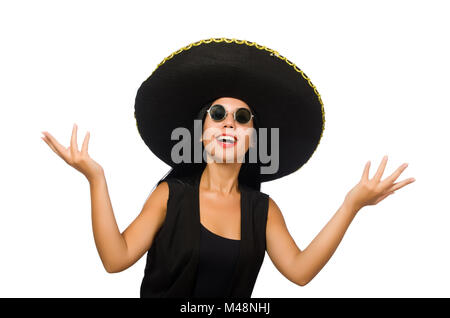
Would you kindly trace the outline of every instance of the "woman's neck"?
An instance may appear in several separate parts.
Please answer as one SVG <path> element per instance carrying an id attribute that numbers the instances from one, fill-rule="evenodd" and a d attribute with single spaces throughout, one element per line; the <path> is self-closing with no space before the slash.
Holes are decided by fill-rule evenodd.
<path id="1" fill-rule="evenodd" d="M 239 186 L 238 179 L 241 163 L 236 164 L 224 163 L 218 164 L 213 162 L 207 164 L 201 175 L 200 182 L 200 186 L 210 191 L 219 192 L 224 194 L 239 193 Z"/>

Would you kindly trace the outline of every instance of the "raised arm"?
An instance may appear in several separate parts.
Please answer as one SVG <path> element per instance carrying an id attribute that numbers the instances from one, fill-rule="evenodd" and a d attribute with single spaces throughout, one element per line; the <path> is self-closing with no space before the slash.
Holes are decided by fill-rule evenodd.
<path id="1" fill-rule="evenodd" d="M 274 201 L 270 198 L 266 235 L 267 243 L 267 251 L 269 256 L 276 267 L 286 278 L 300 286 L 306 285 L 323 267 L 330 258 L 336 249 L 349 225 L 356 214 L 356 209 L 343 203 L 333 217 L 303 252 L 300 250 L 289 233 L 283 218 L 282 213 Z"/>
<path id="2" fill-rule="evenodd" d="M 122 271 L 136 262 L 150 247 L 155 236 L 165 219 L 169 190 L 167 182 L 160 183 L 147 199 L 141 212 L 121 235 L 115 219 L 106 181 L 102 167 L 88 155 L 89 131 L 86 135 L 80 152 L 78 148 L 77 141 L 77 125 L 74 124 L 70 144 L 67 148 L 62 145 L 49 133 L 44 131 L 42 138 L 54 152 L 68 164 L 85 175 L 89 182 L 90 187 L 92 224 L 95 243 L 103 265 L 107 272 L 112 273 Z"/>
<path id="3" fill-rule="evenodd" d="M 301 286 L 307 285 L 325 265 L 332 256 L 342 239 L 348 227 L 359 210 L 366 205 L 374 205 L 404 186 L 414 181 L 414 177 L 394 184 L 395 181 L 407 166 L 407 164 L 401 165 L 391 176 L 380 182 L 387 160 L 385 155 L 373 179 L 368 179 L 370 160 L 366 165 L 360 182 L 346 195 L 345 199 L 335 214 L 303 252 L 298 248 L 288 231 L 281 212 L 275 202 L 270 197 L 266 232 L 267 252 L 273 263 L 282 274 L 291 281 Z"/>

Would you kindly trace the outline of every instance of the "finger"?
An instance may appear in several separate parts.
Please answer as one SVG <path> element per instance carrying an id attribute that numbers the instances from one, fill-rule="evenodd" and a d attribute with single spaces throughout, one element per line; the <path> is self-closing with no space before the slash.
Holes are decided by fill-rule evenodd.
<path id="1" fill-rule="evenodd" d="M 398 168 L 388 177 L 383 181 L 385 181 L 390 184 L 392 184 L 400 175 L 407 167 L 408 165 L 409 164 L 405 163 Z"/>
<path id="2" fill-rule="evenodd" d="M 371 162 L 369 161 L 368 161 L 365 166 L 365 167 L 361 180 L 365 180 L 367 181 L 368 179 L 370 166 Z"/>
<path id="3" fill-rule="evenodd" d="M 77 126 L 78 125 L 74 124 L 71 138 L 70 149 L 72 157 L 73 158 L 74 158 L 78 151 L 77 138 Z"/>
<path id="4" fill-rule="evenodd" d="M 409 184 L 415 181 L 415 178 L 410 178 L 405 180 L 404 180 L 400 182 L 394 184 L 389 190 L 394 191 L 398 191 L 396 190 L 400 189 L 408 184 Z"/>
<path id="5" fill-rule="evenodd" d="M 375 174 L 373 179 L 377 181 L 380 181 L 381 177 L 384 172 L 386 166 L 387 160 L 387 156 L 386 154 L 383 158 L 377 171 Z"/>
<path id="6" fill-rule="evenodd" d="M 50 143 L 46 137 L 41 137 L 47 144 L 52 150 L 53 151 L 58 155 L 59 155 L 58 151 L 56 150 L 54 146 Z"/>
<path id="7" fill-rule="evenodd" d="M 87 153 L 88 149 L 88 144 L 90 137 L 90 132 L 88 131 L 84 139 L 81 152 L 83 153 Z"/>
<path id="8" fill-rule="evenodd" d="M 58 142 L 50 133 L 46 132 L 41 132 L 45 135 L 46 139 L 53 147 L 52 149 L 54 149 L 58 155 L 65 159 L 66 151 L 67 151 L 65 147 Z"/>

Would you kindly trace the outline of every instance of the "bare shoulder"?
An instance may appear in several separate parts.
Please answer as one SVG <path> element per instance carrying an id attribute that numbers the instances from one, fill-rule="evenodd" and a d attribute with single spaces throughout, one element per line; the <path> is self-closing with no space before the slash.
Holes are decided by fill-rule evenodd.
<path id="1" fill-rule="evenodd" d="M 268 223 L 275 224 L 273 223 L 280 225 L 285 224 L 284 218 L 280 209 L 276 202 L 269 196 L 268 201 L 268 214 L 267 219 L 268 217 Z"/>
<path id="2" fill-rule="evenodd" d="M 161 210 L 165 210 L 167 205 L 167 202 L 169 198 L 169 186 L 167 181 L 163 181 L 157 186 L 149 196 L 146 201 L 143 208 L 143 212 L 147 210 L 146 207 L 155 207 L 160 209 Z"/>

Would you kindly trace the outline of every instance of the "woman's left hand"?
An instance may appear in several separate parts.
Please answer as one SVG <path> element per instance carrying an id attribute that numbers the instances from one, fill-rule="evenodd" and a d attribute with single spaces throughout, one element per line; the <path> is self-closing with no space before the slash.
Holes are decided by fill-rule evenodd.
<path id="1" fill-rule="evenodd" d="M 407 179 L 400 182 L 394 183 L 395 181 L 406 168 L 408 164 L 403 164 L 391 175 L 384 180 L 380 181 L 387 162 L 387 156 L 384 156 L 382 161 L 378 169 L 373 178 L 369 180 L 368 176 L 369 176 L 370 161 L 367 162 L 360 182 L 346 195 L 345 200 L 346 202 L 358 210 L 367 205 L 375 205 L 397 190 L 410 183 L 415 182 L 414 178 Z"/>

